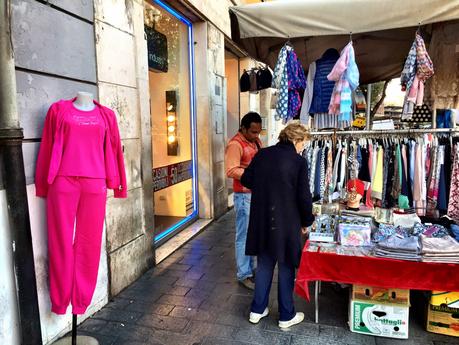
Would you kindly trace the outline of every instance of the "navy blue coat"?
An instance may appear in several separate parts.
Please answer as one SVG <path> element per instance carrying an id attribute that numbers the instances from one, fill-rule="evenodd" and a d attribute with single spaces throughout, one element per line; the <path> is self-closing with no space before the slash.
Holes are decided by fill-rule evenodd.
<path id="1" fill-rule="evenodd" d="M 327 79 L 328 74 L 330 73 L 337 61 L 340 56 L 339 52 L 333 48 L 329 48 L 323 55 L 320 59 L 316 60 L 316 71 L 314 79 L 313 93 L 313 97 L 311 105 L 309 112 L 314 114 L 315 113 L 328 113 L 328 109 L 330 102 L 331 96 L 334 88 L 335 82 Z"/>
<path id="2" fill-rule="evenodd" d="M 302 156 L 298 155 L 293 144 L 279 143 L 277 145 L 261 149 L 254 157 L 241 178 L 241 183 L 252 191 L 249 223 L 246 246 L 246 255 L 258 255 L 262 253 L 267 253 L 280 262 L 290 264 L 298 267 L 301 256 L 301 227 L 310 226 L 314 220 L 312 213 L 312 200 L 309 185 L 306 160 Z"/>

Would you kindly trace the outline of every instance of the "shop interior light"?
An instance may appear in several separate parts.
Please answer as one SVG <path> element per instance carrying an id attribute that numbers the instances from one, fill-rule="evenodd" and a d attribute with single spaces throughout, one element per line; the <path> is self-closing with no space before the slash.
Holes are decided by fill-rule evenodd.
<path id="1" fill-rule="evenodd" d="M 168 111 L 172 111 L 173 110 L 173 106 L 174 105 L 170 104 L 167 109 Z"/>
<path id="2" fill-rule="evenodd" d="M 168 142 L 170 143 L 174 143 L 176 139 L 177 138 L 173 135 L 169 135 L 171 136 L 168 136 Z"/>
<path id="3" fill-rule="evenodd" d="M 167 117 L 167 121 L 170 122 L 174 122 L 175 120 L 175 116 L 174 115 L 170 115 Z"/>
<path id="4" fill-rule="evenodd" d="M 173 133 L 175 130 L 175 126 L 172 125 L 168 127 L 168 131 L 171 133 Z"/>

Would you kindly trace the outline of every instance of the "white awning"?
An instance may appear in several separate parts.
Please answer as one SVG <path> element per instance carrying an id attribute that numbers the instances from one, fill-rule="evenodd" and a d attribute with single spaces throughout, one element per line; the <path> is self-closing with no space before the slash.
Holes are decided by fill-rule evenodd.
<path id="1" fill-rule="evenodd" d="M 291 41 L 306 70 L 310 62 L 318 59 L 327 48 L 342 49 L 349 40 L 351 32 L 356 54 L 356 58 L 361 74 L 361 83 L 373 82 L 397 76 L 400 72 L 417 28 L 421 25 L 423 37 L 428 45 L 433 23 L 442 23 L 447 26 L 449 21 L 459 20 L 459 0 L 284 0 L 280 0 L 261 3 L 231 7 L 232 27 L 233 39 L 244 47 L 251 56 L 272 66 L 276 63 L 278 52 L 287 39 Z"/>

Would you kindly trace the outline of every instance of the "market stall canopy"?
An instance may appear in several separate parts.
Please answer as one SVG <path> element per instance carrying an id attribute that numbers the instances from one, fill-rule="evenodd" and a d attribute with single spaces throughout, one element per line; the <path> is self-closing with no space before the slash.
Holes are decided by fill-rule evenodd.
<path id="1" fill-rule="evenodd" d="M 286 41 L 290 40 L 305 69 L 329 48 L 342 49 L 349 40 L 351 32 L 361 77 L 361 84 L 388 79 L 399 75 L 417 29 L 421 25 L 421 32 L 426 42 L 429 42 L 432 24 L 439 23 L 446 26 L 450 21 L 459 20 L 459 0 L 351 0 L 347 1 L 337 0 L 282 0 L 232 7 L 230 9 L 233 39 L 241 45 L 252 57 L 273 67 L 277 60 L 278 52 Z"/>

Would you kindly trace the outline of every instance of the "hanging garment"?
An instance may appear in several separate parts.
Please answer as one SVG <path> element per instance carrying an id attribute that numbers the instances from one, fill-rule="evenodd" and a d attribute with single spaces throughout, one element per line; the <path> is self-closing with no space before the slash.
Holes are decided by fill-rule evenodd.
<path id="1" fill-rule="evenodd" d="M 303 68 L 294 50 L 292 49 L 288 51 L 287 60 L 288 89 L 288 107 L 287 118 L 283 120 L 285 123 L 297 116 L 301 106 L 300 90 L 304 90 L 306 87 L 306 81 Z"/>
<path id="2" fill-rule="evenodd" d="M 386 192 L 389 169 L 389 167 L 390 157 L 391 153 L 388 146 L 384 145 L 383 165 L 383 178 L 382 191 L 381 204 L 384 205 L 386 204 Z"/>
<path id="3" fill-rule="evenodd" d="M 414 40 L 412 44 L 407 57 L 405 61 L 404 68 L 403 68 L 400 80 L 402 85 L 403 90 L 409 90 L 411 87 L 415 77 L 416 73 L 416 40 Z"/>
<path id="4" fill-rule="evenodd" d="M 454 155 L 453 164 L 452 174 L 451 175 L 450 194 L 447 213 L 449 217 L 451 217 L 454 221 L 459 222 L 459 145 L 456 145 L 452 150 Z"/>
<path id="5" fill-rule="evenodd" d="M 341 122 L 345 121 L 348 122 L 352 122 L 352 92 L 359 86 L 359 71 L 356 64 L 354 51 L 352 43 L 350 41 L 342 51 L 341 55 L 329 75 L 327 76 L 328 80 L 336 82 L 334 88 L 330 101 L 329 108 L 329 114 L 338 116 L 338 121 Z"/>
<path id="6" fill-rule="evenodd" d="M 277 62 L 274 71 L 272 82 L 272 87 L 279 90 L 277 101 L 275 118 L 278 120 L 287 118 L 288 114 L 288 80 L 287 63 L 287 59 L 288 51 L 292 49 L 289 45 L 284 45 L 279 53 Z"/>
<path id="7" fill-rule="evenodd" d="M 337 146 L 336 155 L 334 160 L 333 169 L 332 180 L 330 188 L 332 194 L 333 193 L 336 191 L 339 169 L 339 163 L 341 155 L 342 147 L 341 142 L 339 142 Z"/>
<path id="8" fill-rule="evenodd" d="M 322 159 L 324 151 L 321 147 L 318 152 L 317 158 L 315 175 L 314 186 L 314 193 L 313 195 L 314 201 L 319 200 L 320 200 L 321 182 L 321 173 Z"/>
<path id="9" fill-rule="evenodd" d="M 315 196 L 315 182 L 317 167 L 317 161 L 320 148 L 317 146 L 313 149 L 311 169 L 310 180 L 310 189 L 311 195 Z"/>
<path id="10" fill-rule="evenodd" d="M 340 122 L 338 120 L 338 116 L 327 114 L 329 113 L 315 113 L 312 122 L 312 128 L 316 130 L 327 129 L 344 129 L 350 126 L 352 122 L 348 122 L 344 121 Z"/>
<path id="11" fill-rule="evenodd" d="M 331 199 L 333 191 L 331 190 L 333 187 L 332 183 L 333 171 L 333 151 L 331 143 L 329 143 L 329 147 L 327 155 L 327 164 L 325 176 L 325 197 L 328 198 L 328 202 L 331 202 Z"/>
<path id="12" fill-rule="evenodd" d="M 407 120 L 411 118 L 413 114 L 415 105 L 420 106 L 423 104 L 424 92 L 424 82 L 434 74 L 433 64 L 429 56 L 422 37 L 417 33 L 413 44 L 408 55 L 401 77 L 402 86 L 406 89 L 406 93 L 402 113 L 402 120 Z M 415 48 L 415 74 L 413 78 L 413 45 Z"/>
<path id="13" fill-rule="evenodd" d="M 426 214 L 431 217 L 438 218 L 438 212 L 437 208 L 439 187 L 441 166 L 442 156 L 442 150 L 441 146 L 433 147 L 433 155 L 432 160 L 433 162 L 431 172 L 430 182 L 429 187 L 427 198 L 427 205 Z"/>
<path id="14" fill-rule="evenodd" d="M 422 175 L 421 171 L 426 169 L 422 162 L 422 149 L 420 144 L 416 144 L 414 155 L 414 165 L 413 188 L 413 206 L 415 207 L 417 215 L 419 216 L 423 215 L 422 208 L 424 207 L 422 199 Z"/>
<path id="15" fill-rule="evenodd" d="M 366 186 L 367 188 L 365 204 L 370 209 L 374 208 L 373 202 L 371 196 L 372 190 L 371 186 L 371 182 L 373 179 L 373 144 L 370 142 L 368 146 L 368 167 L 369 171 L 370 181 Z"/>
<path id="16" fill-rule="evenodd" d="M 314 86 L 313 97 L 311 105 L 309 112 L 313 114 L 320 113 L 328 113 L 328 108 L 330 100 L 333 90 L 334 86 L 334 82 L 327 79 L 327 76 L 333 68 L 336 62 L 340 56 L 339 52 L 335 48 L 330 48 L 325 51 L 321 58 L 316 61 L 316 71 L 314 79 Z"/>
<path id="17" fill-rule="evenodd" d="M 377 154 L 376 169 L 374 178 L 372 186 L 372 196 L 373 198 L 381 200 L 382 199 L 383 183 L 383 169 L 384 151 L 383 147 L 379 147 L 377 150 Z"/>
<path id="18" fill-rule="evenodd" d="M 387 176 L 384 189 L 385 191 L 384 200 L 382 204 L 383 208 L 391 208 L 395 206 L 394 200 L 391 193 L 393 184 L 395 168 L 395 164 L 394 147 L 390 145 L 387 150 L 387 161 L 385 157 L 386 166 L 388 166 L 387 171 Z"/>
<path id="19" fill-rule="evenodd" d="M 328 151 L 328 147 L 324 147 L 322 151 L 322 153 L 320 165 L 320 171 L 319 192 L 320 200 L 323 200 L 325 188 L 325 182 L 326 166 Z"/>
<path id="20" fill-rule="evenodd" d="M 307 125 L 309 121 L 309 113 L 313 98 L 314 92 L 314 82 L 316 71 L 316 62 L 313 62 L 309 65 L 307 78 L 306 83 L 306 87 L 303 99 L 300 115 L 300 123 Z"/>

